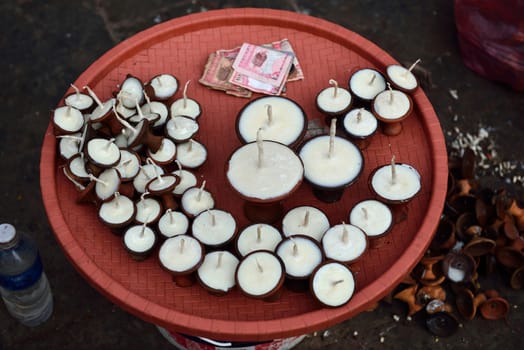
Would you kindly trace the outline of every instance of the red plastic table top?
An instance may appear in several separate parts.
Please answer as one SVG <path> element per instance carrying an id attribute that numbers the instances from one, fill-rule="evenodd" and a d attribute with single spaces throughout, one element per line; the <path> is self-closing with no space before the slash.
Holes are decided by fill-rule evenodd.
<path id="1" fill-rule="evenodd" d="M 347 189 L 342 200 L 333 204 L 322 203 L 315 199 L 309 186 L 305 182 L 294 195 L 283 203 L 286 208 L 306 204 L 315 205 L 327 212 L 332 224 L 348 221 L 349 210 L 360 200 L 372 197 L 367 181 L 373 168 L 389 162 L 394 153 L 398 162 L 412 164 L 422 175 L 422 191 L 408 206 L 408 218 L 394 226 L 386 246 L 368 250 L 361 261 L 361 270 L 356 273 L 357 289 L 350 303 L 338 308 L 322 308 L 309 293 L 298 293 L 286 290 L 279 301 L 272 303 L 246 298 L 237 289 L 222 297 L 212 296 L 197 285 L 187 288 L 176 287 L 168 273 L 161 269 L 156 255 L 143 262 L 133 261 L 123 248 L 120 238 L 112 234 L 97 218 L 95 206 L 75 204 L 75 188 L 62 174 L 51 123 L 45 135 L 41 156 L 41 189 L 48 218 L 58 241 L 74 266 L 88 281 L 113 302 L 142 319 L 177 332 L 231 341 L 258 341 L 294 336 L 327 328 L 358 314 L 387 294 L 414 267 L 425 251 L 437 226 L 444 202 L 447 183 L 447 153 L 439 122 L 430 103 L 422 90 L 418 89 L 412 96 L 415 104 L 413 114 L 404 121 L 402 134 L 391 138 L 377 132 L 368 148 L 364 150 L 365 166 L 359 180 Z M 165 72 L 174 74 L 182 84 L 192 79 L 188 94 L 204 106 L 199 139 L 208 147 L 210 158 L 197 174 L 207 179 L 207 187 L 217 199 L 217 207 L 234 212 L 240 226 L 248 224 L 242 213 L 242 203 L 226 184 L 224 166 L 227 156 L 240 144 L 235 135 L 234 123 L 237 113 L 248 100 L 208 89 L 197 83 L 209 54 L 218 49 L 235 47 L 244 42 L 260 44 L 286 38 L 290 40 L 304 70 L 305 80 L 288 83 L 287 96 L 298 102 L 305 110 L 309 119 L 325 119 L 316 109 L 314 99 L 319 90 L 326 87 L 330 78 L 345 84 L 351 72 L 358 67 L 373 67 L 383 71 L 388 64 L 399 63 L 371 42 L 338 25 L 316 18 L 285 11 L 262 9 L 227 9 L 186 16 L 157 25 L 130 38 L 109 51 L 89 67 L 75 82 L 76 86 L 88 85 L 103 99 L 109 98 L 126 74 L 130 73 L 144 80 Z"/>

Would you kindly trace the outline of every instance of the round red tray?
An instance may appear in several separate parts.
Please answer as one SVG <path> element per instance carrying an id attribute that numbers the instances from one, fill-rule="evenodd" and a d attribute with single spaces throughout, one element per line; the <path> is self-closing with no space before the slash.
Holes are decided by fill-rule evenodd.
<path id="1" fill-rule="evenodd" d="M 321 307 L 309 293 L 298 293 L 285 290 L 279 302 L 269 303 L 244 297 L 236 290 L 223 297 L 213 296 L 197 285 L 189 288 L 179 288 L 172 281 L 170 275 L 161 269 L 156 256 L 142 262 L 133 262 L 122 246 L 120 240 L 98 221 L 95 206 L 75 204 L 76 194 L 74 186 L 63 176 L 56 150 L 56 141 L 50 124 L 45 136 L 41 157 L 41 187 L 45 208 L 52 228 L 65 253 L 81 274 L 104 295 L 126 310 L 145 320 L 173 331 L 224 340 L 255 341 L 294 336 L 323 329 L 356 315 L 387 294 L 414 266 L 424 253 L 437 226 L 443 206 L 447 183 L 447 154 L 440 125 L 432 107 L 422 90 L 418 89 L 413 98 L 415 106 L 413 114 L 403 122 L 403 133 L 392 138 L 378 133 L 364 152 L 365 167 L 359 180 L 346 191 L 342 201 L 332 204 L 324 204 L 316 200 L 306 183 L 291 198 L 283 203 L 286 208 L 304 204 L 315 205 L 327 212 L 332 224 L 348 221 L 348 212 L 356 202 L 372 196 L 367 185 L 368 176 L 375 167 L 389 162 L 394 153 L 398 162 L 412 164 L 422 175 L 422 191 L 408 206 L 408 218 L 394 226 L 386 245 L 368 251 L 363 258 L 360 271 L 356 273 L 357 290 L 351 301 L 343 307 L 329 309 Z M 290 12 L 264 9 L 226 9 L 187 16 L 160 24 L 138 34 L 116 46 L 91 65 L 75 82 L 76 86 L 88 85 L 103 99 L 109 98 L 128 72 L 145 80 L 159 73 L 173 73 L 182 84 L 192 79 L 188 94 L 203 105 L 200 139 L 209 149 L 209 159 L 199 172 L 207 181 L 208 189 L 215 195 L 217 207 L 231 211 L 236 217 L 240 226 L 248 224 L 242 213 L 242 202 L 226 184 L 224 170 L 225 159 L 239 143 L 235 135 L 234 121 L 237 113 L 248 100 L 208 89 L 197 83 L 210 52 L 223 48 L 233 48 L 245 42 L 261 44 L 285 38 L 290 39 L 305 73 L 305 80 L 288 83 L 287 96 L 298 102 L 305 110 L 309 119 L 325 119 L 316 109 L 314 99 L 319 90 L 326 87 L 331 77 L 346 85 L 351 71 L 358 67 L 373 67 L 383 71 L 386 65 L 398 62 L 369 41 L 343 27 L 315 18 Z"/>

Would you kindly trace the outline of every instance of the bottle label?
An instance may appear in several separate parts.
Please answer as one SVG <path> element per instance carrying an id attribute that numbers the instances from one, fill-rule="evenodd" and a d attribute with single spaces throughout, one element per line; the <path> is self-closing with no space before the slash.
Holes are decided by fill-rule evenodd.
<path id="1" fill-rule="evenodd" d="M 42 273 L 43 269 L 42 263 L 39 254 L 35 260 L 32 266 L 24 272 L 20 274 L 16 275 L 4 275 L 0 274 L 0 285 L 4 288 L 10 290 L 21 290 L 25 289 L 29 287 L 38 281 Z"/>

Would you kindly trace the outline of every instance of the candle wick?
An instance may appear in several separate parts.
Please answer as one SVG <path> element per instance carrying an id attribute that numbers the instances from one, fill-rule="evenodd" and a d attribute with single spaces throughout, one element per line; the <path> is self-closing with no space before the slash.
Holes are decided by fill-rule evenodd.
<path id="1" fill-rule="evenodd" d="M 180 245 L 179 250 L 180 254 L 183 254 L 185 242 L 185 240 L 183 237 L 180 241 Z"/>
<path id="2" fill-rule="evenodd" d="M 349 234 L 347 230 L 346 224 L 343 222 L 342 240 L 343 243 L 346 244 L 348 243 L 348 234 Z"/>
<path id="3" fill-rule="evenodd" d="M 103 104 L 97 96 L 91 89 L 89 86 L 84 86 L 84 89 L 86 89 L 91 97 L 92 97 L 100 108 L 103 108 L 104 106 Z"/>
<path id="4" fill-rule="evenodd" d="M 391 176 L 392 184 L 395 184 L 396 182 L 396 170 L 395 157 L 394 154 L 391 160 Z"/>
<path id="5" fill-rule="evenodd" d="M 362 109 L 359 109 L 357 113 L 357 119 L 356 117 L 357 123 L 360 123 L 362 119 Z"/>
<path id="6" fill-rule="evenodd" d="M 151 105 L 151 101 L 148 95 L 144 89 L 142 91 L 148 105 Z"/>
<path id="7" fill-rule="evenodd" d="M 75 95 L 77 100 L 80 99 L 80 92 L 78 88 L 73 84 L 71 82 L 70 86 L 75 90 Z"/>
<path id="8" fill-rule="evenodd" d="M 135 105 L 140 118 L 140 120 L 145 119 L 145 117 L 139 105 L 138 99 L 136 97 L 135 100 Z"/>
<path id="9" fill-rule="evenodd" d="M 140 197 L 141 202 L 144 202 L 145 205 L 146 201 L 145 203 L 146 196 L 150 194 L 147 190 L 146 192 L 142 193 L 142 195 Z"/>
<path id="10" fill-rule="evenodd" d="M 85 190 L 85 186 L 84 186 L 72 178 L 67 172 L 65 166 L 63 169 L 63 172 L 67 179 L 68 179 L 81 191 Z"/>
<path id="11" fill-rule="evenodd" d="M 268 120 L 268 126 L 271 126 L 273 121 L 272 109 L 272 105 L 268 104 L 265 105 L 266 108 Z"/>
<path id="12" fill-rule="evenodd" d="M 178 168 L 178 172 L 180 179 L 181 183 L 183 180 L 183 175 L 182 166 L 179 160 L 178 159 L 174 161 L 176 162 Z"/>
<path id="13" fill-rule="evenodd" d="M 113 143 L 115 140 L 115 138 L 110 138 L 112 139 L 106 140 L 108 141 L 105 146 L 105 150 L 108 151 L 110 147 Z"/>
<path id="14" fill-rule="evenodd" d="M 263 141 L 261 136 L 262 130 L 260 127 L 257 132 L 257 136 L 256 141 L 258 153 L 258 168 L 262 168 L 263 166 L 264 151 L 263 148 Z"/>
<path id="15" fill-rule="evenodd" d="M 119 196 L 120 196 L 119 192 L 118 191 L 114 193 L 114 206 L 115 208 L 119 208 L 120 206 Z"/>
<path id="16" fill-rule="evenodd" d="M 166 214 L 167 214 L 169 218 L 169 222 L 171 225 L 174 224 L 174 217 L 173 212 L 171 208 L 169 208 L 166 210 Z"/>
<path id="17" fill-rule="evenodd" d="M 158 172 L 156 178 L 157 176 L 157 180 L 161 183 L 162 183 L 164 182 L 163 177 L 160 173 L 161 172 Z"/>
<path id="18" fill-rule="evenodd" d="M 149 218 L 151 214 L 150 213 L 142 225 L 142 227 L 139 237 L 142 238 L 144 237 L 146 227 L 148 222 L 149 222 Z"/>
<path id="19" fill-rule="evenodd" d="M 259 272 L 262 273 L 264 272 L 262 267 L 260 263 L 256 257 L 255 256 L 255 261 Z"/>
<path id="20" fill-rule="evenodd" d="M 86 123 L 84 126 L 79 146 L 79 150 L 83 157 L 83 153 L 81 152 L 83 148 L 87 133 L 88 128 L 88 124 Z"/>
<path id="21" fill-rule="evenodd" d="M 366 208 L 364 207 L 361 208 L 364 215 L 364 219 L 367 220 L 368 218 L 368 212 Z"/>
<path id="22" fill-rule="evenodd" d="M 262 242 L 261 241 L 262 225 L 258 225 L 257 228 L 257 237 L 256 242 L 258 243 Z"/>
<path id="23" fill-rule="evenodd" d="M 219 252 L 218 254 L 217 263 L 216 267 L 217 269 L 221 267 L 222 258 L 223 254 L 223 252 Z"/>
<path id="24" fill-rule="evenodd" d="M 126 128 L 132 131 L 133 135 L 137 133 L 137 130 L 130 124 L 119 115 L 119 113 L 115 107 L 115 105 L 113 105 L 112 108 L 115 115 L 118 121 Z"/>
<path id="25" fill-rule="evenodd" d="M 329 82 L 329 84 L 334 86 L 333 98 L 336 98 L 337 97 L 338 83 L 336 80 L 332 79 L 330 79 Z"/>
<path id="26" fill-rule="evenodd" d="M 393 90 L 389 82 L 387 82 L 387 84 L 389 91 L 389 103 L 390 105 L 393 104 L 394 97 Z"/>
<path id="27" fill-rule="evenodd" d="M 194 143 L 193 139 L 191 139 L 187 142 L 189 142 L 188 149 L 187 148 L 188 152 L 192 152 L 193 148 L 193 143 Z"/>
<path id="28" fill-rule="evenodd" d="M 71 111 L 72 107 L 69 105 L 68 104 L 66 111 L 66 116 L 69 117 L 71 116 Z"/>
<path id="29" fill-rule="evenodd" d="M 342 279 L 338 280 L 332 282 L 332 286 L 334 287 L 339 284 L 345 281 Z"/>
<path id="30" fill-rule="evenodd" d="M 187 89 L 191 81 L 192 80 L 188 80 L 185 84 L 183 91 L 183 107 L 184 109 L 187 108 Z"/>
<path id="31" fill-rule="evenodd" d="M 107 187 L 108 185 L 108 183 L 95 177 L 94 175 L 90 174 L 89 175 L 89 179 L 98 183 L 102 184 L 102 185 Z"/>
<path id="32" fill-rule="evenodd" d="M 200 187 L 198 192 L 197 195 L 196 199 L 199 203 L 201 200 L 202 194 L 204 190 L 206 182 L 206 181 L 205 179 L 202 183 L 201 187 Z"/>
<path id="33" fill-rule="evenodd" d="M 309 223 L 310 215 L 310 211 L 308 210 L 307 209 L 304 216 L 304 220 L 302 226 L 307 227 Z"/>
<path id="34" fill-rule="evenodd" d="M 60 135 L 56 136 L 57 138 L 62 139 L 62 138 L 65 139 L 70 139 L 76 141 L 81 141 L 81 137 L 77 136 L 69 135 Z"/>
<path id="35" fill-rule="evenodd" d="M 333 118 L 331 121 L 330 129 L 328 157 L 331 158 L 333 154 L 334 150 L 335 137 L 336 133 L 336 118 Z"/>
<path id="36" fill-rule="evenodd" d="M 162 86 L 161 76 L 158 76 L 156 79 L 158 83 L 159 86 Z"/>
<path id="37" fill-rule="evenodd" d="M 211 209 L 207 209 L 208 215 L 210 215 L 211 220 L 211 224 L 212 226 L 216 226 L 216 216 L 209 210 Z"/>
<path id="38" fill-rule="evenodd" d="M 374 72 L 371 73 L 372 76 L 368 83 L 368 85 L 372 85 L 374 82 L 376 78 L 376 73 Z"/>
<path id="39" fill-rule="evenodd" d="M 402 75 L 405 77 L 412 71 L 417 64 L 421 62 L 421 59 L 417 59 L 409 68 L 408 70 L 404 71 Z"/>
<path id="40" fill-rule="evenodd" d="M 292 254 L 293 256 L 297 256 L 298 254 L 298 246 L 295 241 L 294 243 L 293 241 L 293 250 Z"/>

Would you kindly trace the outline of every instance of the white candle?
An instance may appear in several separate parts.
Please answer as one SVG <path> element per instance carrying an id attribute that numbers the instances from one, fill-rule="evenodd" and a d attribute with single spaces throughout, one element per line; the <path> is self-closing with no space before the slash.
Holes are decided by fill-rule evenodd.
<path id="1" fill-rule="evenodd" d="M 249 198 L 266 199 L 277 198 L 288 194 L 298 187 L 303 178 L 303 167 L 302 163 L 295 153 L 288 147 L 282 144 L 271 141 L 262 141 L 262 146 L 264 150 L 264 155 L 263 166 L 259 167 L 257 142 L 252 142 L 244 145 L 239 148 L 233 153 L 228 162 L 227 177 L 230 184 L 242 195 Z"/>
<path id="2" fill-rule="evenodd" d="M 283 239 L 276 249 L 276 253 L 282 260 L 284 262 L 286 274 L 298 278 L 307 278 L 321 262 L 323 258 L 321 250 L 316 241 L 306 236 L 295 235 Z"/>
<path id="3" fill-rule="evenodd" d="M 389 89 L 391 90 L 384 91 L 377 95 L 373 102 L 373 109 L 378 116 L 384 119 L 392 120 L 399 119 L 405 116 L 409 111 L 411 107 L 411 102 L 408 96 L 404 92 L 397 90 L 393 90 Z"/>
<path id="4" fill-rule="evenodd" d="M 460 282 L 464 281 L 465 273 L 465 271 L 455 268 L 450 266 L 447 271 L 447 276 L 451 281 L 456 282 Z"/>
<path id="5" fill-rule="evenodd" d="M 201 143 L 192 139 L 177 145 L 177 153 L 176 158 L 184 167 L 191 168 L 196 168 L 202 165 L 206 161 L 207 157 L 207 150 L 205 146 Z"/>
<path id="6" fill-rule="evenodd" d="M 122 83 L 118 95 L 121 99 L 123 105 L 128 108 L 134 108 L 137 101 L 141 104 L 144 98 L 143 91 L 143 84 L 138 78 L 128 74 Z"/>
<path id="7" fill-rule="evenodd" d="M 167 138 L 163 138 L 160 148 L 155 152 L 148 150 L 148 156 L 152 158 L 156 163 L 160 164 L 164 164 L 171 163 L 175 157 L 177 150 L 175 143 L 171 140 Z"/>
<path id="8" fill-rule="evenodd" d="M 363 165 L 363 156 L 359 149 L 351 142 L 341 137 L 336 136 L 331 138 L 334 142 L 333 151 L 329 156 L 330 143 L 330 136 L 326 135 L 321 135 L 308 140 L 299 151 L 299 155 L 303 162 L 305 171 L 304 175 L 307 180 L 316 185 L 324 187 L 332 188 L 344 186 L 353 181 L 360 175 Z"/>
<path id="9" fill-rule="evenodd" d="M 179 176 L 180 180 L 179 184 L 177 185 L 173 191 L 173 193 L 177 196 L 181 196 L 188 188 L 196 186 L 197 182 L 197 178 L 196 177 L 192 172 L 185 169 L 180 169 L 178 170 L 172 172 L 172 173 L 178 176 Z"/>
<path id="10" fill-rule="evenodd" d="M 140 225 L 136 225 L 128 228 L 124 235 L 124 243 L 127 248 L 134 252 L 138 253 L 142 253 L 147 251 L 153 247 L 156 239 L 154 231 L 150 228 L 146 226 Z"/>
<path id="11" fill-rule="evenodd" d="M 171 117 L 181 115 L 196 119 L 201 116 L 201 107 L 198 102 L 194 100 L 187 97 L 187 89 L 189 85 L 190 81 L 187 81 L 184 87 L 183 92 L 183 97 L 173 102 L 170 107 L 170 113 Z"/>
<path id="12" fill-rule="evenodd" d="M 177 211 L 172 211 L 171 209 L 167 209 L 165 213 L 161 216 L 158 222 L 158 227 L 159 231 L 163 236 L 167 237 L 171 237 L 187 233 L 189 226 L 189 221 L 186 215 L 181 212 Z"/>
<path id="13" fill-rule="evenodd" d="M 281 281 L 283 276 L 283 267 L 281 262 L 276 256 L 269 252 L 263 251 L 256 251 L 249 254 L 242 259 L 237 267 L 236 276 L 238 284 L 242 291 L 252 296 L 263 296 L 275 290 Z"/>
<path id="14" fill-rule="evenodd" d="M 139 193 L 144 193 L 146 190 L 146 186 L 149 181 L 156 176 L 164 174 L 163 168 L 151 162 L 152 163 L 145 164 L 141 166 L 139 171 L 137 175 L 133 178 L 133 183 L 135 190 Z"/>
<path id="15" fill-rule="evenodd" d="M 64 135 L 68 137 L 60 137 L 59 146 L 59 151 L 61 156 L 65 159 L 69 159 L 80 151 L 79 147 L 81 140 L 81 133 L 74 133 L 69 135 Z"/>
<path id="16" fill-rule="evenodd" d="M 352 97 L 349 91 L 343 88 L 339 87 L 335 80 L 330 80 L 330 84 L 336 85 L 335 86 L 323 89 L 316 97 L 316 103 L 319 109 L 325 112 L 330 113 L 338 113 L 342 112 L 346 110 L 350 107 L 352 101 Z"/>
<path id="17" fill-rule="evenodd" d="M 110 113 L 116 104 L 116 99 L 114 98 L 110 98 L 110 99 L 102 103 L 97 105 L 90 115 L 89 119 L 90 123 L 95 124 L 99 122 Z M 93 97 L 94 99 L 94 95 L 90 95 Z"/>
<path id="18" fill-rule="evenodd" d="M 88 109 L 93 106 L 94 101 L 92 97 L 86 94 L 80 92 L 78 88 L 75 85 L 71 84 L 71 86 L 76 92 L 70 94 L 65 97 L 64 102 L 66 105 L 71 106 L 81 111 L 84 111 Z"/>
<path id="19" fill-rule="evenodd" d="M 141 223 L 148 223 L 153 222 L 160 216 L 162 208 L 160 202 L 153 198 L 144 198 L 147 192 L 142 195 L 140 200 L 136 204 L 137 210 L 135 220 Z"/>
<path id="20" fill-rule="evenodd" d="M 174 76 L 170 74 L 165 73 L 155 76 L 148 84 L 153 88 L 154 92 L 156 98 L 163 100 L 168 99 L 174 95 L 178 89 L 178 81 Z"/>
<path id="21" fill-rule="evenodd" d="M 164 103 L 157 101 L 149 101 L 140 107 L 142 114 L 146 115 L 151 114 L 155 114 L 159 115 L 159 118 L 153 125 L 154 128 L 159 127 L 165 124 L 168 116 L 169 115 L 169 111 L 167 107 Z"/>
<path id="22" fill-rule="evenodd" d="M 202 212 L 195 217 L 192 224 L 192 235 L 205 245 L 214 246 L 219 246 L 224 244 L 231 240 L 237 231 L 237 226 L 235 218 L 228 212 L 217 209 L 209 209 Z"/>
<path id="23" fill-rule="evenodd" d="M 124 149 L 120 149 L 121 156 L 120 161 L 115 167 L 118 171 L 123 179 L 132 179 L 139 173 L 140 169 L 140 159 L 138 155 L 134 152 Z"/>
<path id="24" fill-rule="evenodd" d="M 127 222 L 134 217 L 135 213 L 135 206 L 132 200 L 126 196 L 120 195 L 115 194 L 114 198 L 108 202 L 102 203 L 99 209 L 98 214 L 101 219 L 106 223 L 110 225 L 117 225 L 122 224 Z"/>
<path id="25" fill-rule="evenodd" d="M 94 178 L 91 174 L 91 179 L 96 181 L 95 192 L 99 199 L 103 201 L 109 198 L 116 192 L 117 192 L 120 185 L 121 184 L 120 177 L 116 169 L 110 168 L 105 170 L 99 174 L 98 178 Z"/>
<path id="26" fill-rule="evenodd" d="M 386 89 L 386 82 L 383 76 L 377 70 L 368 68 L 364 68 L 357 71 L 352 75 L 349 82 L 349 86 L 351 91 L 355 95 L 365 100 L 372 100 L 378 94 Z"/>
<path id="27" fill-rule="evenodd" d="M 375 116 L 370 112 L 363 108 L 358 109 L 354 109 L 347 113 L 343 120 L 343 124 L 344 128 L 350 135 L 361 138 L 367 137 L 374 133 L 378 126 L 378 122 Z"/>
<path id="28" fill-rule="evenodd" d="M 214 252 L 207 253 L 202 264 L 197 271 L 198 277 L 201 282 L 210 289 L 225 292 L 227 292 L 236 285 L 235 274 L 239 261 L 233 254 L 228 251 L 214 251 Z"/>
<path id="29" fill-rule="evenodd" d="M 338 224 L 327 230 L 322 239 L 322 245 L 326 258 L 327 258 L 342 262 L 351 262 L 357 260 L 365 251 L 367 247 L 367 241 L 366 236 L 362 230 L 355 226 L 347 224 Z"/>
<path id="30" fill-rule="evenodd" d="M 101 138 L 94 138 L 87 142 L 87 154 L 97 165 L 109 167 L 118 163 L 120 159 L 120 151 L 118 147 L 113 141 L 115 139 L 109 140 Z"/>
<path id="31" fill-rule="evenodd" d="M 313 238 L 319 242 L 326 230 L 329 229 L 330 225 L 328 218 L 324 212 L 317 208 L 312 206 L 300 206 L 292 209 L 286 213 L 282 221 L 282 231 L 285 236 L 290 236 L 298 234 L 302 234 Z"/>
<path id="32" fill-rule="evenodd" d="M 78 154 L 72 157 L 71 157 L 67 165 L 72 175 L 76 176 L 78 178 L 88 179 L 89 177 L 89 173 L 87 172 L 85 160 L 82 153 L 76 153 Z"/>
<path id="33" fill-rule="evenodd" d="M 161 192 L 166 189 L 174 185 L 175 185 L 179 178 L 171 174 L 166 174 L 168 175 L 160 175 L 155 178 L 154 178 L 147 184 L 146 189 L 151 192 Z"/>
<path id="34" fill-rule="evenodd" d="M 173 116 L 166 124 L 166 128 L 167 136 L 172 139 L 176 142 L 181 142 L 186 141 L 194 136 L 198 132 L 199 128 L 198 122 L 194 119 L 183 116 Z"/>
<path id="35" fill-rule="evenodd" d="M 306 127 L 306 117 L 301 107 L 290 99 L 277 96 L 268 96 L 253 100 L 244 107 L 240 112 L 237 118 L 237 129 L 242 140 L 246 143 L 251 142 L 256 140 L 258 130 L 262 128 L 264 139 L 276 141 L 287 145 L 291 145 L 297 141 L 302 135 Z"/>
<path id="36" fill-rule="evenodd" d="M 188 189 L 182 194 L 181 203 L 182 208 L 187 214 L 195 216 L 204 211 L 208 209 L 212 209 L 215 203 L 212 194 L 208 191 L 200 187 L 193 187 Z"/>
<path id="37" fill-rule="evenodd" d="M 393 222 L 393 218 L 391 210 L 388 206 L 381 202 L 376 200 L 365 200 L 356 204 L 350 212 L 349 219 L 350 224 L 359 227 L 367 235 L 371 237 L 380 236 L 390 229 Z"/>
<path id="38" fill-rule="evenodd" d="M 355 281 L 352 273 L 345 265 L 335 262 L 331 262 L 322 265 L 316 270 L 312 279 L 312 291 L 318 300 L 325 305 L 336 307 L 343 305 L 349 301 L 353 295 L 355 288 Z"/>
<path id="39" fill-rule="evenodd" d="M 185 272 L 194 268 L 198 265 L 201 260 L 204 253 L 201 244 L 193 237 L 186 235 L 178 235 L 164 241 L 159 250 L 159 260 L 163 267 L 172 272 Z"/>
<path id="40" fill-rule="evenodd" d="M 69 106 L 63 106 L 55 109 L 53 115 L 53 120 L 54 124 L 63 130 L 68 133 L 73 133 L 77 132 L 81 130 L 84 124 L 84 118 L 81 112 L 77 109 L 73 107 Z"/>
<path id="41" fill-rule="evenodd" d="M 282 239 L 280 232 L 274 227 L 268 224 L 256 223 L 246 227 L 242 230 L 237 239 L 236 246 L 238 251 L 241 256 L 245 256 L 253 251 L 262 250 L 274 251 L 277 245 Z"/>
<path id="42" fill-rule="evenodd" d="M 417 79 L 412 72 L 412 69 L 420 62 L 419 58 L 412 66 L 408 68 L 398 65 L 391 65 L 386 68 L 386 73 L 388 77 L 394 84 L 400 88 L 405 90 L 410 91 L 414 90 L 418 85 Z"/>
<path id="43" fill-rule="evenodd" d="M 376 194 L 387 200 L 396 201 L 401 201 L 409 199 L 416 195 L 421 188 L 421 181 L 419 173 L 411 166 L 407 164 L 396 164 L 394 165 L 385 165 L 377 169 L 373 174 L 371 182 L 371 185 Z M 393 181 L 392 170 L 393 166 L 395 170 L 395 181 Z"/>

